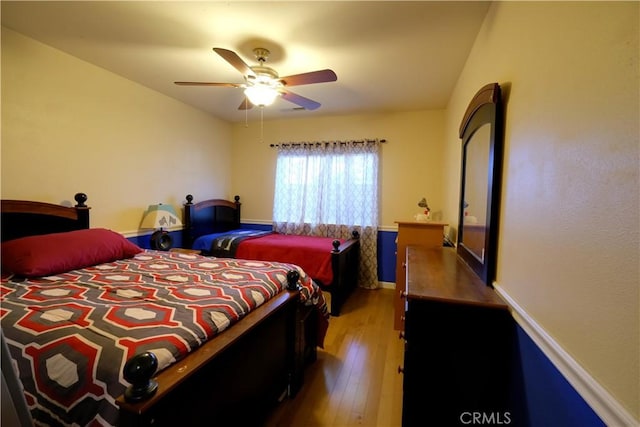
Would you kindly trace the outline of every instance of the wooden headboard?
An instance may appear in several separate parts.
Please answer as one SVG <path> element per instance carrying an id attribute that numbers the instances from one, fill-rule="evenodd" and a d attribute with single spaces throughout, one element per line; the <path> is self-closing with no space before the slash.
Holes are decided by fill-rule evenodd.
<path id="1" fill-rule="evenodd" d="M 90 208 L 86 205 L 87 195 L 83 193 L 78 193 L 73 197 L 77 203 L 74 207 L 69 207 L 41 202 L 18 200 L 0 200 L 1 222 L 1 241 L 5 241 L 28 236 L 85 229 L 89 228 Z"/>
<path id="2" fill-rule="evenodd" d="M 193 203 L 193 196 L 190 194 L 185 197 L 187 201 L 184 206 L 184 226 L 183 243 L 187 248 L 191 248 L 194 241 L 197 237 L 208 234 L 223 232 L 240 228 L 240 220 L 241 208 L 240 197 L 236 195 L 233 202 L 222 199 L 213 199 L 202 201 L 198 203 Z"/>

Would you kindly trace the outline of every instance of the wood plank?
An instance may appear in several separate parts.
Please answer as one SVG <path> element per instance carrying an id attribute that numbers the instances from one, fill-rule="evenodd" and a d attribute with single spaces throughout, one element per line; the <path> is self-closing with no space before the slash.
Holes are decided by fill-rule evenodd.
<path id="1" fill-rule="evenodd" d="M 469 305 L 474 305 L 497 309 L 508 310 L 508 306 L 491 287 L 485 285 L 469 266 L 460 259 L 453 248 L 442 248 L 432 249 L 416 246 L 407 246 L 407 291 L 409 296 L 413 298 Z"/>
<path id="2" fill-rule="evenodd" d="M 1 208 L 3 213 L 23 213 L 27 212 L 36 214 L 62 217 L 73 220 L 76 220 L 78 216 L 77 212 L 75 208 L 60 205 L 60 206 L 42 202 L 15 200 L 2 200 Z"/>
<path id="3" fill-rule="evenodd" d="M 397 370 L 403 360 L 403 344 L 393 326 L 393 307 L 394 291 L 389 289 L 369 290 L 357 288 L 344 306 L 341 316 L 331 318 L 324 349 L 318 350 L 318 359 L 305 370 L 305 384 L 295 398 L 283 401 L 274 410 L 265 425 L 269 427 L 282 426 L 316 426 L 323 427 L 374 426 L 397 427 L 401 425 L 402 405 L 402 377 Z"/>

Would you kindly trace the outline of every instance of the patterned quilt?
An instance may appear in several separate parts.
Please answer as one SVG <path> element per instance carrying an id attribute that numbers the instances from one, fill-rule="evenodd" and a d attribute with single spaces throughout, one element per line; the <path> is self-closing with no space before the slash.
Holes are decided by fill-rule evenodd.
<path id="1" fill-rule="evenodd" d="M 296 267 L 300 273 L 301 300 L 316 304 L 326 319 L 328 315 L 322 294 L 310 278 L 298 267 L 283 263 L 215 258 L 172 252 L 145 251 L 132 258 L 47 277 L 32 279 L 3 276 L 0 285 L 0 315 L 2 328 L 16 369 L 24 388 L 25 396 L 33 418 L 40 425 L 116 425 L 118 410 L 114 399 L 123 394 L 128 384 L 122 377 L 122 368 L 129 357 L 150 350 L 157 356 L 160 370 L 179 360 L 242 318 L 249 312 L 285 289 L 287 272 Z"/>

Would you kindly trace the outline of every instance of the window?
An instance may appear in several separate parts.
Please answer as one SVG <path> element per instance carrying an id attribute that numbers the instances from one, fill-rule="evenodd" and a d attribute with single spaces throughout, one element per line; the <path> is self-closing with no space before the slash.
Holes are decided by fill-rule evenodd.
<path id="1" fill-rule="evenodd" d="M 277 163 L 273 219 L 277 222 L 286 222 L 316 225 L 323 224 L 355 226 L 377 226 L 378 218 L 378 148 L 376 143 L 322 143 L 280 147 Z"/>
<path id="2" fill-rule="evenodd" d="M 379 207 L 378 202 L 378 179 L 379 141 L 365 141 L 363 142 L 342 142 L 295 144 L 287 144 L 280 146 L 277 160 L 273 218 L 275 231 L 282 233 L 312 235 L 346 239 L 350 237 L 353 230 L 360 232 L 360 270 L 359 285 L 368 288 L 376 288 L 379 284 L 377 278 L 377 231 Z"/>

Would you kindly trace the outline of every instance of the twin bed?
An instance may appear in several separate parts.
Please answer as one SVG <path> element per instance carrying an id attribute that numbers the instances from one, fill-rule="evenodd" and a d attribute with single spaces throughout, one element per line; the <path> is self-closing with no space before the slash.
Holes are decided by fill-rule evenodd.
<path id="1" fill-rule="evenodd" d="M 358 232 L 353 231 L 350 239 L 337 239 L 324 237 L 283 234 L 242 228 L 240 220 L 241 206 L 239 195 L 232 201 L 217 199 L 205 200 L 193 204 L 193 195 L 187 195 L 184 207 L 184 227 L 183 243 L 186 247 L 198 250 L 202 253 L 211 256 L 258 260 L 275 260 L 299 265 L 323 290 L 331 295 L 330 307 L 332 316 L 339 316 L 343 304 L 358 282 L 360 245 Z"/>
<path id="2" fill-rule="evenodd" d="M 317 345 L 321 347 L 329 316 L 322 292 L 301 267 L 285 262 L 208 257 L 189 253 L 143 250 L 113 231 L 89 228 L 89 211 L 84 194 L 77 194 L 75 207 L 11 200 L 2 200 L 2 275 L 0 291 L 3 361 L 3 378 L 17 377 L 18 382 L 7 380 L 18 415 L 42 425 L 225 425 L 229 424 L 256 425 L 273 404 L 285 396 L 295 394 L 302 384 L 305 364 L 314 359 Z"/>

